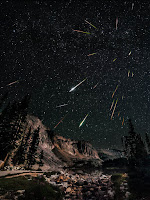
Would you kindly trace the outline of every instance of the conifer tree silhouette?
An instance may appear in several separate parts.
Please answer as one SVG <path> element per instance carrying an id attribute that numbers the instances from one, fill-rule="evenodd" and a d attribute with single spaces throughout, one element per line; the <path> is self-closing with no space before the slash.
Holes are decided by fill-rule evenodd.
<path id="1" fill-rule="evenodd" d="M 25 121 L 27 114 L 27 110 L 30 98 L 30 95 L 26 95 L 20 102 L 15 102 L 11 104 L 10 103 L 3 109 L 1 114 L 0 117 L 0 150 L 1 154 L 0 155 L 0 159 L 4 159 L 8 152 L 9 154 L 14 149 L 18 147 L 21 144 L 22 138 L 24 134 L 25 125 Z"/>
<path id="2" fill-rule="evenodd" d="M 39 128 L 35 130 L 33 134 L 31 146 L 30 145 L 29 151 L 27 157 L 28 168 L 35 164 L 35 160 L 36 152 L 39 142 L 39 132 L 40 128 L 38 127 Z"/>
<path id="3" fill-rule="evenodd" d="M 138 162 L 144 158 L 147 154 L 146 148 L 144 143 L 139 133 L 138 135 L 134 130 L 133 124 L 132 123 L 130 118 L 129 120 L 129 132 L 128 136 L 124 136 L 122 142 L 123 140 L 123 143 L 125 155 L 127 158 L 130 164 L 135 165 L 137 165 Z"/>
<path id="4" fill-rule="evenodd" d="M 148 134 L 146 132 L 145 137 L 145 138 L 147 146 L 148 152 L 150 152 L 150 140 Z"/>

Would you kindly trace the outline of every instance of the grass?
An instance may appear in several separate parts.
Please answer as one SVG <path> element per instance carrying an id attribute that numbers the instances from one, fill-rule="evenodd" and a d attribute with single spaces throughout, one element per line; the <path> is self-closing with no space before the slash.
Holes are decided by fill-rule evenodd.
<path id="1" fill-rule="evenodd" d="M 62 195 L 60 191 L 57 187 L 51 185 L 46 182 L 43 177 L 39 178 L 33 178 L 33 180 L 28 180 L 27 177 L 25 177 L 19 176 L 21 177 L 8 178 L 10 179 L 2 178 L 0 180 L 0 195 L 4 195 L 6 192 L 11 191 L 9 192 L 13 194 L 18 190 L 25 190 L 25 194 L 24 197 L 20 197 L 20 200 L 31 200 L 29 199 L 35 200 L 39 200 L 43 199 L 50 200 L 60 200 L 62 199 Z"/>
<path id="2" fill-rule="evenodd" d="M 144 173 L 144 175 L 139 173 L 131 172 L 129 174 L 129 179 L 128 183 L 130 192 L 131 192 L 131 196 L 130 200 L 146 198 L 144 199 L 150 199 L 150 189 L 149 191 L 150 185 L 150 176 L 146 177 Z"/>
<path id="3" fill-rule="evenodd" d="M 115 195 L 114 199 L 116 200 L 120 200 L 123 199 L 124 193 L 120 191 L 120 187 L 121 183 L 125 180 L 127 180 L 128 184 L 128 190 L 130 193 L 130 195 L 129 200 L 140 200 L 144 198 L 146 199 L 150 199 L 150 189 L 149 191 L 150 185 L 150 178 L 148 177 L 146 178 L 142 176 L 141 177 L 139 173 L 138 174 L 134 172 L 133 172 L 128 174 L 129 175 L 128 178 L 123 175 L 125 174 L 119 173 L 113 174 L 111 178 L 111 182 L 112 181 L 114 185 Z"/>
<path id="4" fill-rule="evenodd" d="M 111 178 L 111 182 L 112 181 L 114 185 L 115 195 L 115 200 L 121 200 L 122 199 L 124 195 L 120 190 L 121 183 L 125 180 L 126 180 L 126 176 L 124 174 L 120 173 L 115 173 L 117 174 L 113 174 Z"/>

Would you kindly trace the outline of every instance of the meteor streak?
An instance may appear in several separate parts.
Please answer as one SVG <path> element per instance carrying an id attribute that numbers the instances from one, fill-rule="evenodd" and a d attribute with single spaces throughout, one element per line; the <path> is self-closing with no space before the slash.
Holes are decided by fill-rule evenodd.
<path id="1" fill-rule="evenodd" d="M 116 31 L 118 27 L 118 16 L 116 19 Z"/>
<path id="2" fill-rule="evenodd" d="M 55 130 L 56 128 L 65 118 L 68 114 L 68 112 L 58 123 L 54 128 Z"/>
<path id="3" fill-rule="evenodd" d="M 92 88 L 95 89 L 96 88 L 99 83 L 98 83 Z"/>
<path id="4" fill-rule="evenodd" d="M 97 29 L 95 26 L 86 20 L 84 21 L 87 23 L 96 29 Z"/>
<path id="5" fill-rule="evenodd" d="M 13 85 L 14 84 L 20 81 L 18 80 L 13 82 L 12 82 L 6 85 L 7 86 Z"/>
<path id="6" fill-rule="evenodd" d="M 130 74 L 130 69 L 128 72 L 128 78 Z"/>
<path id="7" fill-rule="evenodd" d="M 116 58 L 112 61 L 114 62 L 118 59 Z"/>
<path id="8" fill-rule="evenodd" d="M 131 51 L 130 51 L 128 55 L 131 55 Z"/>
<path id="9" fill-rule="evenodd" d="M 67 106 L 69 104 L 64 104 L 56 106 L 56 108 Z"/>
<path id="10" fill-rule="evenodd" d="M 80 32 L 86 34 L 90 34 L 92 33 L 82 31 L 80 30 L 74 30 L 72 31 Z"/>
<path id="11" fill-rule="evenodd" d="M 81 127 L 86 119 L 88 115 L 89 114 L 87 114 L 80 124 L 79 127 Z"/>
<path id="12" fill-rule="evenodd" d="M 111 121 L 112 119 L 117 105 L 118 100 L 117 98 L 115 105 L 111 116 Z"/>
<path id="13" fill-rule="evenodd" d="M 13 82 L 12 82 L 6 85 L 6 86 L 10 86 L 20 81 L 18 80 Z M 2 87 L 0 88 L 5 88 L 3 87 Z"/>
<path id="14" fill-rule="evenodd" d="M 110 110 L 111 110 L 114 104 L 114 99 L 113 102 L 112 102 Z"/>
<path id="15" fill-rule="evenodd" d="M 89 54 L 86 56 L 91 56 L 97 54 L 95 53 L 91 53 L 93 54 Z"/>
<path id="16" fill-rule="evenodd" d="M 71 88 L 69 92 L 72 92 L 74 90 L 86 80 L 88 78 L 85 79 L 75 86 L 76 87 Z"/>
<path id="17" fill-rule="evenodd" d="M 112 95 L 112 99 L 113 97 L 116 92 L 118 88 L 118 85 L 117 85 L 115 90 Z"/>
<path id="18" fill-rule="evenodd" d="M 123 117 L 122 125 L 123 127 L 124 122 L 124 118 Z"/>

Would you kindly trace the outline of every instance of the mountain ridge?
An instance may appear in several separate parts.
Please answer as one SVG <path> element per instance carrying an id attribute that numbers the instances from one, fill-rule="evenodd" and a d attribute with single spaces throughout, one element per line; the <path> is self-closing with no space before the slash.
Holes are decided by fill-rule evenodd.
<path id="1" fill-rule="evenodd" d="M 6 164 L 11 166 L 16 165 L 23 166 L 21 167 L 27 168 L 47 170 L 51 169 L 52 170 L 69 166 L 72 166 L 74 163 L 74 161 L 81 160 L 96 160 L 101 166 L 102 161 L 99 156 L 96 150 L 89 142 L 83 141 L 79 141 L 65 138 L 57 134 L 53 131 L 46 127 L 39 118 L 32 115 L 27 115 L 26 120 L 24 124 L 24 133 L 21 138 L 21 139 L 16 142 L 17 146 L 13 149 L 8 157 Z"/>

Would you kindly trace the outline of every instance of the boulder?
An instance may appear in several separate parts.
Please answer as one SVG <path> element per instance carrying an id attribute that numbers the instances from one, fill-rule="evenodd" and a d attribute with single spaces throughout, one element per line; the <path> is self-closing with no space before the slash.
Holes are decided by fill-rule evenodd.
<path id="1" fill-rule="evenodd" d="M 68 187 L 66 190 L 66 193 L 70 193 L 72 189 L 70 188 L 72 187 Z"/>

